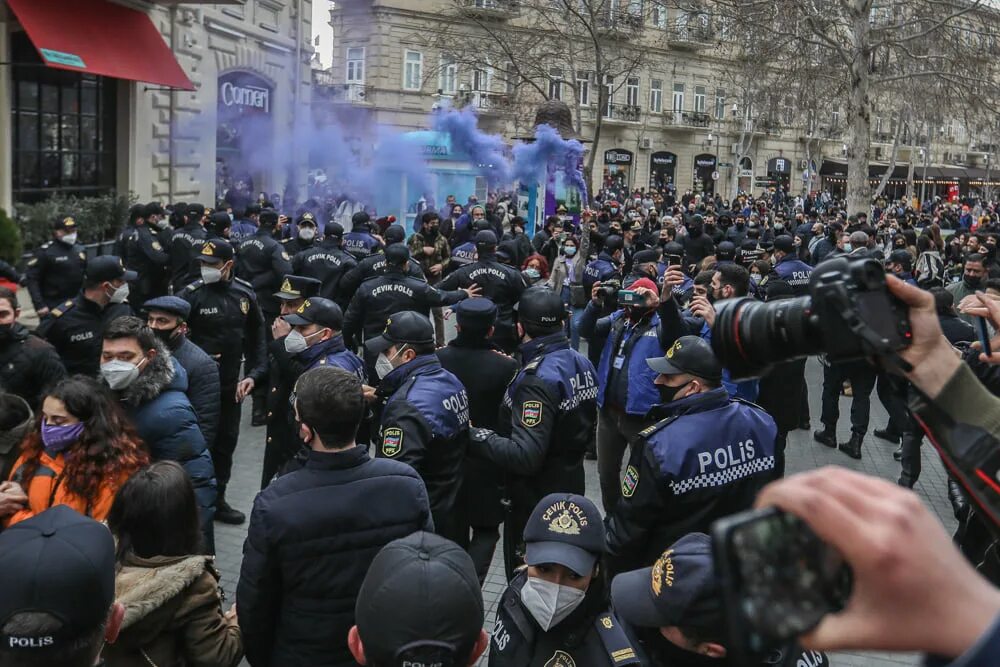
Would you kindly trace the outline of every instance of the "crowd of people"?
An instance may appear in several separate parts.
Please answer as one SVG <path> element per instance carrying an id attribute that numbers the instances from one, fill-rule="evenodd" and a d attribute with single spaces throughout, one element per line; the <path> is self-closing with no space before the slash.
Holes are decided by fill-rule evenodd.
<path id="1" fill-rule="evenodd" d="M 88 258 L 71 216 L 54 220 L 51 240 L 30 255 L 22 281 L 40 321 L 33 331 L 21 324 L 19 293 L 0 286 L 0 575 L 0 666 L 237 665 L 457 665 L 474 664 L 488 649 L 490 666 L 730 665 L 724 607 L 708 534 L 715 521 L 765 503 L 798 515 L 845 556 L 855 575 L 852 602 L 795 643 L 760 651 L 758 664 L 825 666 L 826 651 L 843 648 L 919 649 L 966 667 L 991 664 L 1000 649 L 1000 596 L 973 568 L 1000 582 L 993 525 L 953 477 L 947 489 L 960 525 L 956 550 L 910 490 L 920 475 L 922 428 L 907 400 L 918 391 L 955 418 L 996 429 L 999 355 L 983 355 L 972 322 L 985 317 L 994 336 L 1000 324 L 1000 221 L 996 204 L 981 201 L 879 202 L 869 211 L 849 214 L 828 195 L 720 198 L 644 190 L 602 193 L 576 216 L 562 206 L 536 230 L 502 195 L 421 211 L 411 230 L 363 209 L 352 211 L 345 230 L 342 201 L 315 202 L 285 213 L 269 203 L 135 205 L 111 255 Z M 768 302 L 808 295 L 815 266 L 835 257 L 875 259 L 885 267 L 892 293 L 911 310 L 913 344 L 900 354 L 914 367 L 904 377 L 861 360 L 823 363 L 822 413 L 810 416 L 805 358 L 779 363 L 758 379 L 744 379 L 720 362 L 711 345 L 719 303 L 739 297 Z M 890 418 L 873 436 L 899 445 L 897 486 L 838 468 L 784 478 L 788 433 L 818 423 L 812 439 L 855 460 L 865 455 L 873 390 Z M 252 403 L 251 425 L 266 429 L 260 491 L 250 509 L 227 500 L 245 399 Z M 235 598 L 226 607 L 214 561 L 214 524 L 249 524 Z M 488 635 L 481 589 L 499 547 L 508 581 Z M 586 497 L 584 460 L 596 459 L 600 489 L 596 504 Z M 850 396 L 850 438 L 836 441 L 841 395 Z M 940 595 L 920 597 L 923 579 L 938 584 Z"/>

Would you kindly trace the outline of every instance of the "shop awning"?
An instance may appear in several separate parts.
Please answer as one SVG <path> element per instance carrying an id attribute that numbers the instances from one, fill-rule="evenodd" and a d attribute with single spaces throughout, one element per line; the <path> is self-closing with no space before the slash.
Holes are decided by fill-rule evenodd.
<path id="1" fill-rule="evenodd" d="M 821 165 L 819 174 L 822 176 L 846 176 L 847 172 L 847 166 L 846 162 L 839 162 L 827 159 L 824 159 Z"/>
<path id="2" fill-rule="evenodd" d="M 885 174 L 888 169 L 889 164 L 869 164 L 869 176 L 881 178 Z M 907 178 L 908 165 L 897 163 L 894 167 L 890 179 L 898 180 Z"/>
<path id="3" fill-rule="evenodd" d="M 6 0 L 8 4 L 23 27 L 46 65 L 56 68 L 189 90 L 195 89 L 147 14 L 104 0 Z"/>

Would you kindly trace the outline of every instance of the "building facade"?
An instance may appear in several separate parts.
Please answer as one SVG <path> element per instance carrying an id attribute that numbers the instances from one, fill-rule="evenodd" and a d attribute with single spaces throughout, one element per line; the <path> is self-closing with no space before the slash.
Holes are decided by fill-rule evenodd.
<path id="1" fill-rule="evenodd" d="M 133 192 L 143 201 L 196 201 L 211 205 L 239 180 L 255 192 L 280 193 L 305 186 L 306 168 L 289 160 L 289 147 L 298 122 L 308 122 L 311 90 L 311 0 L 259 0 L 212 4 L 125 0 L 0 0 L 0 60 L 10 64 L 0 68 L 0 163 L 9 166 L 0 172 L 0 207 L 7 208 L 60 194 L 81 196 Z"/>
<path id="2" fill-rule="evenodd" d="M 726 196 L 778 186 L 793 193 L 826 189 L 838 195 L 846 186 L 846 134 L 839 110 L 834 106 L 806 127 L 799 125 L 794 104 L 758 117 L 739 103 L 726 53 L 719 43 L 726 38 L 724 26 L 716 25 L 708 15 L 648 0 L 608 0 L 600 5 L 607 16 L 598 18 L 597 28 L 606 39 L 626 41 L 645 52 L 641 65 L 617 78 L 598 82 L 585 64 L 538 64 L 550 74 L 543 86 L 517 85 L 505 71 L 514 64 L 470 61 L 440 39 L 441 34 L 461 35 L 464 26 L 471 39 L 488 39 L 489 32 L 547 30 L 518 0 L 341 0 L 331 4 L 332 67 L 316 76 L 323 91 L 321 114 L 363 136 L 377 126 L 409 131 L 427 128 L 430 109 L 442 102 L 476 106 L 482 130 L 501 134 L 508 142 L 530 134 L 533 111 L 544 98 L 559 98 L 571 105 L 582 139 L 593 138 L 596 117 L 602 116 L 601 138 L 587 149 L 595 153 L 591 191 L 610 185 L 631 189 L 671 185 L 679 191 L 716 192 Z M 924 150 L 899 145 L 885 195 L 902 197 L 910 179 L 917 195 L 947 194 L 950 187 L 961 185 L 964 194 L 1000 182 L 995 166 L 996 146 L 969 135 L 953 121 L 919 139 Z M 890 112 L 874 119 L 871 176 L 874 183 L 887 171 L 896 139 L 895 123 Z M 606 87 L 608 97 L 599 104 L 598 85 Z M 902 138 L 914 146 L 919 138 Z"/>

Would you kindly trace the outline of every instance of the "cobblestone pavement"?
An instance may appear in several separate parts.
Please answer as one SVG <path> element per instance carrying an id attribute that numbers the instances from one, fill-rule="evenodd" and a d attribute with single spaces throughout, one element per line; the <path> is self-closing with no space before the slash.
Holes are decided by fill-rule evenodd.
<path id="1" fill-rule="evenodd" d="M 895 481 L 899 472 L 899 464 L 891 458 L 895 445 L 874 437 L 870 431 L 885 426 L 887 416 L 873 390 L 871 423 L 864 444 L 863 460 L 856 461 L 839 452 L 814 443 L 810 432 L 799 430 L 789 434 L 786 465 L 788 474 L 831 464 L 839 465 Z M 264 428 L 250 427 L 249 403 L 244 408 L 240 442 L 236 453 L 229 495 L 231 504 L 249 514 L 259 483 L 264 444 Z M 936 513 L 949 531 L 953 531 L 956 525 L 947 496 L 945 471 L 932 446 L 925 442 L 923 449 L 923 471 L 915 490 Z M 217 564 L 222 574 L 222 584 L 231 598 L 235 591 L 247 526 L 228 526 L 216 523 Z M 838 667 L 884 667 L 919 664 L 918 656 L 902 654 L 840 653 L 832 656 L 832 664 Z M 483 590 L 487 613 L 487 631 L 492 627 L 493 611 L 505 584 L 501 558 L 496 557 Z M 818 423 L 822 377 L 821 365 L 813 358 L 808 364 L 809 398 L 814 428 Z M 845 441 L 850 435 L 849 420 L 850 398 L 841 397 L 841 422 L 838 429 L 838 441 Z M 588 496 L 598 501 L 599 490 L 595 461 L 586 461 Z"/>

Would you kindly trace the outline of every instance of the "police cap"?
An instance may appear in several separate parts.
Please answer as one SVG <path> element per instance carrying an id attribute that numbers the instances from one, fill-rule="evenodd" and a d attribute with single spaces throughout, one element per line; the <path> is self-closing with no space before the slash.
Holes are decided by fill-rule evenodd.
<path id="1" fill-rule="evenodd" d="M 331 221 L 326 223 L 324 235 L 327 237 L 341 238 L 344 234 L 344 230 L 342 225 L 336 222 Z"/>
<path id="2" fill-rule="evenodd" d="M 780 235 L 774 238 L 773 245 L 774 250 L 790 253 L 794 252 L 795 247 L 794 244 L 794 239 L 789 235 Z"/>
<path id="3" fill-rule="evenodd" d="M 121 279 L 125 281 L 133 281 L 138 278 L 138 274 L 134 271 L 126 270 L 120 258 L 113 255 L 104 255 L 88 260 L 85 267 L 85 273 L 87 280 L 90 284 L 94 284 Z"/>
<path id="4" fill-rule="evenodd" d="M 365 346 L 371 353 L 376 354 L 383 352 L 393 346 L 407 344 L 434 345 L 434 332 L 430 320 L 425 316 L 414 311 L 402 311 L 389 317 L 382 335 L 373 338 L 366 341 Z"/>
<path id="5" fill-rule="evenodd" d="M 675 241 L 670 241 L 663 246 L 663 255 L 678 255 L 683 257 L 684 253 L 684 248 L 679 242 Z"/>
<path id="6" fill-rule="evenodd" d="M 478 246 L 490 246 L 494 247 L 498 244 L 497 238 L 494 232 L 490 230 L 484 230 L 476 233 L 475 238 L 475 244 Z"/>
<path id="7" fill-rule="evenodd" d="M 471 227 L 474 232 L 487 231 L 491 229 L 489 221 L 483 218 L 473 220 Z"/>
<path id="8" fill-rule="evenodd" d="M 689 374 L 695 377 L 716 382 L 721 380 L 722 368 L 715 356 L 709 343 L 697 336 L 689 335 L 678 338 L 662 357 L 653 357 L 646 360 L 648 366 L 654 371 L 660 374 L 667 375 Z"/>
<path id="9" fill-rule="evenodd" d="M 497 313 L 497 308 L 494 302 L 487 298 L 471 298 L 463 300 L 452 306 L 452 310 L 457 314 L 457 323 L 461 328 L 466 330 L 485 331 L 495 324 Z"/>
<path id="10" fill-rule="evenodd" d="M 404 265 L 410 257 L 409 248 L 403 243 L 394 243 L 386 247 L 385 258 L 387 263 L 396 266 Z"/>
<path id="11" fill-rule="evenodd" d="M 723 241 L 718 244 L 716 251 L 716 257 L 718 261 L 731 261 L 735 260 L 736 254 L 736 249 L 735 244 L 730 241 Z"/>
<path id="12" fill-rule="evenodd" d="M 214 264 L 221 263 L 231 260 L 234 256 L 233 246 L 226 241 L 221 239 L 212 239 L 204 244 L 198 260 L 204 263 Z"/>
<path id="13" fill-rule="evenodd" d="M 352 228 L 357 229 L 366 225 L 370 222 L 370 215 L 364 211 L 360 211 L 352 215 Z"/>
<path id="14" fill-rule="evenodd" d="M 175 296 L 161 296 L 146 301 L 142 306 L 142 310 L 146 312 L 158 311 L 178 316 L 182 320 L 187 320 L 191 307 L 189 302 L 182 298 Z"/>
<path id="15" fill-rule="evenodd" d="M 198 203 L 192 203 L 187 205 L 186 215 L 192 219 L 199 222 L 205 213 L 205 206 Z"/>
<path id="16" fill-rule="evenodd" d="M 211 231 L 213 231 L 221 235 L 224 230 L 232 227 L 232 220 L 226 212 L 215 212 L 210 217 L 206 227 Z"/>
<path id="17" fill-rule="evenodd" d="M 245 216 L 255 215 L 259 215 L 262 211 L 262 207 L 258 204 L 254 203 L 249 205 L 245 208 Z"/>
<path id="18" fill-rule="evenodd" d="M 648 263 L 654 263 L 658 261 L 661 255 L 654 249 L 647 249 L 637 252 L 633 257 L 633 265 L 638 265 Z"/>
<path id="19" fill-rule="evenodd" d="M 284 276 L 279 291 L 273 294 L 276 297 L 283 300 L 293 300 L 312 297 L 318 294 L 322 285 L 321 281 L 313 278 L 288 274 Z"/>
<path id="20" fill-rule="evenodd" d="M 339 305 L 331 300 L 319 297 L 310 297 L 305 300 L 294 313 L 287 314 L 282 317 L 288 324 L 295 326 L 309 324 L 317 324 L 338 331 L 342 330 L 343 324 L 343 313 Z"/>
<path id="21" fill-rule="evenodd" d="M 135 204 L 129 208 L 128 215 L 128 219 L 129 223 L 132 223 L 139 219 L 144 219 L 146 216 L 146 206 L 142 204 Z"/>
<path id="22" fill-rule="evenodd" d="M 66 215 L 61 215 L 54 220 L 52 227 L 53 230 L 59 230 L 72 231 L 76 229 L 77 225 L 76 221 L 71 215 L 65 214 Z"/>
<path id="23" fill-rule="evenodd" d="M 550 563 L 561 564 L 581 576 L 591 574 L 597 561 L 606 548 L 604 528 L 600 512 L 592 501 L 581 495 L 566 493 L 554 493 L 543 498 L 534 509 L 525 526 L 524 533 L 526 564 L 534 566 Z"/>
<path id="24" fill-rule="evenodd" d="M 604 245 L 605 250 L 610 253 L 619 250 L 623 248 L 623 240 L 621 236 L 615 235 L 611 235 L 606 238 Z"/>
<path id="25" fill-rule="evenodd" d="M 165 213 L 164 209 L 159 202 L 151 202 L 146 204 L 145 211 L 146 217 L 153 215 L 164 215 Z"/>
<path id="26" fill-rule="evenodd" d="M 556 329 L 560 327 L 565 316 L 565 307 L 560 297 L 552 290 L 542 286 L 535 286 L 524 291 L 518 303 L 518 317 L 519 321 L 543 327 Z"/>
<path id="27" fill-rule="evenodd" d="M 317 223 L 314 215 L 311 212 L 307 211 L 301 214 L 296 222 L 296 226 L 309 225 L 317 228 Z"/>
<path id="28" fill-rule="evenodd" d="M 484 608 L 480 586 L 471 557 L 458 545 L 432 533 L 420 531 L 389 543 L 373 559 L 358 593 L 355 606 L 355 620 L 367 659 L 372 664 L 400 667 L 404 665 L 437 665 L 459 667 L 466 664 L 482 631 Z"/>
<path id="29" fill-rule="evenodd" d="M 393 224 L 391 225 L 385 230 L 384 237 L 386 244 L 401 243 L 405 241 L 406 233 L 402 226 Z"/>
<path id="30" fill-rule="evenodd" d="M 620 574 L 613 579 L 611 587 L 612 606 L 623 620 L 637 627 L 656 628 L 681 625 L 697 627 L 714 626 L 721 622 L 723 613 L 718 582 L 715 572 L 710 538 L 704 533 L 691 533 L 681 538 L 660 556 L 653 566 Z"/>

